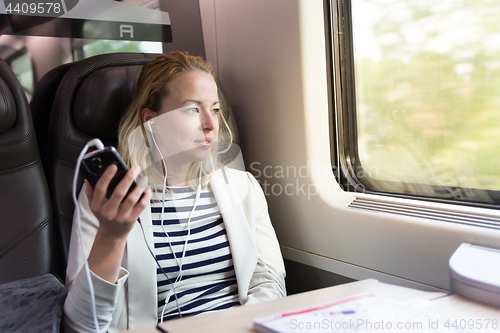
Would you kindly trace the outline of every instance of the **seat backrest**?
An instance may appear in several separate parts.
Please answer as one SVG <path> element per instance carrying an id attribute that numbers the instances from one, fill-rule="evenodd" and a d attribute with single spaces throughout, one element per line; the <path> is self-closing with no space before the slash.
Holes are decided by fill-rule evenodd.
<path id="1" fill-rule="evenodd" d="M 78 155 L 86 143 L 93 138 L 99 138 L 106 145 L 116 146 L 117 140 L 117 129 L 119 120 L 131 101 L 142 66 L 153 59 L 155 55 L 128 53 L 118 53 L 100 55 L 82 60 L 72 64 L 61 79 L 55 76 L 56 83 L 60 79 L 51 110 L 41 110 L 32 104 L 34 113 L 43 112 L 50 113 L 46 144 L 46 151 L 42 153 L 52 200 L 54 217 L 58 230 L 61 259 L 66 265 L 74 210 L 74 206 L 71 193 L 72 189 L 72 181 Z M 77 194 L 83 183 L 83 178 L 79 176 Z M 55 85 L 44 77 L 40 82 L 44 81 L 47 86 Z M 45 89 L 38 84 L 35 89 L 35 96 L 39 97 L 37 90 Z M 50 101 L 38 101 L 37 105 L 47 105 Z"/>
<path id="2" fill-rule="evenodd" d="M 25 94 L 16 77 L 6 62 L 0 59 L 0 284 L 12 281 L 44 274 L 50 272 L 60 274 L 58 262 L 55 224 L 52 215 L 51 202 L 43 167 L 41 162 L 29 107 Z"/>
<path id="3" fill-rule="evenodd" d="M 73 63 L 68 63 L 57 67 L 45 74 L 37 84 L 30 103 L 30 107 L 35 129 L 40 154 L 45 168 L 46 157 L 47 153 L 47 142 L 50 114 L 52 107 L 54 98 L 60 83 L 67 70 L 75 64 Z"/>

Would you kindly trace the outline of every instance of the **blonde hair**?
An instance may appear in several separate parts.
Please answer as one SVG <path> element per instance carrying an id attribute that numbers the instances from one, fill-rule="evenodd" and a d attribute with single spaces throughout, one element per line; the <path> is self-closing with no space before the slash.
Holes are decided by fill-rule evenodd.
<path id="1" fill-rule="evenodd" d="M 138 80 L 137 87 L 134 93 L 131 105 L 121 119 L 118 130 L 118 151 L 128 166 L 137 165 L 141 166 L 141 175 L 149 177 L 151 186 L 163 184 L 164 172 L 162 166 L 154 163 L 151 151 L 155 149 L 150 133 L 144 127 L 142 117 L 142 109 L 147 108 L 155 112 L 159 111 L 163 102 L 169 95 L 169 83 L 180 75 L 194 72 L 200 70 L 209 73 L 217 83 L 215 74 L 211 66 L 200 57 L 192 56 L 185 53 L 176 51 L 167 53 L 159 56 L 145 65 L 142 70 Z M 210 179 L 210 169 L 214 170 L 217 160 L 217 144 L 215 149 L 211 147 L 209 160 L 193 163 L 188 173 L 188 185 L 195 190 L 199 181 L 198 175 L 201 169 L 202 174 L 201 185 L 206 186 Z M 233 135 L 222 111 L 218 112 L 219 132 L 215 133 L 217 141 L 230 144 L 233 140 Z M 226 106 L 222 102 L 221 108 Z"/>

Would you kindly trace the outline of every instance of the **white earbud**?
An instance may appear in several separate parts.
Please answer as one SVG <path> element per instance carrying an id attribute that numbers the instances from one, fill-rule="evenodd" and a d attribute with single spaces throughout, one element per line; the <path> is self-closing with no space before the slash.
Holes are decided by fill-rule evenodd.
<path id="1" fill-rule="evenodd" d="M 152 125 L 156 125 L 155 124 L 153 120 L 148 120 L 147 122 L 149 129 L 149 130 L 153 136 Z"/>

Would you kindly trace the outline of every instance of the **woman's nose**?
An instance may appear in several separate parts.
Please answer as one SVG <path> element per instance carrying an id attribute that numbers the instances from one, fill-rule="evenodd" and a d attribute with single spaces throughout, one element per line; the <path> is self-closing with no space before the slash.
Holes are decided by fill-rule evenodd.
<path id="1" fill-rule="evenodd" d="M 215 126 L 215 122 L 212 116 L 211 112 L 205 111 L 201 112 L 200 113 L 200 118 L 201 126 L 203 130 L 207 129 L 208 130 L 213 130 Z"/>

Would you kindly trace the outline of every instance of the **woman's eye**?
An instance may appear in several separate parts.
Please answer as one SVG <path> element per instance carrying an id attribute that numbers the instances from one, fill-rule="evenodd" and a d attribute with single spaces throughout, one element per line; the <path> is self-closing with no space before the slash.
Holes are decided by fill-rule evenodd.
<path id="1" fill-rule="evenodd" d="M 218 108 L 216 108 L 212 110 L 212 113 L 217 113 L 221 110 Z"/>
<path id="2" fill-rule="evenodd" d="M 188 111 L 186 112 L 193 113 L 198 113 L 199 112 L 197 108 L 191 108 L 186 110 Z"/>

